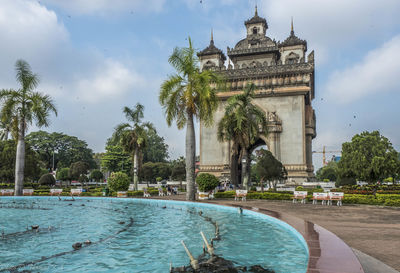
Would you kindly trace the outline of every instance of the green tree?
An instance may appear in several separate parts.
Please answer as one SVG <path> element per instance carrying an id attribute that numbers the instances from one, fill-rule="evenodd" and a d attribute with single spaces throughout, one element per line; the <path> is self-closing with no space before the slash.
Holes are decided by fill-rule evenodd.
<path id="1" fill-rule="evenodd" d="M 17 137 L 17 146 L 15 172 L 15 195 L 22 195 L 24 178 L 25 160 L 25 134 L 29 125 L 31 125 L 35 120 L 36 126 L 40 127 L 49 125 L 49 116 L 51 112 L 55 113 L 57 116 L 57 110 L 50 96 L 32 91 L 38 86 L 39 80 L 38 76 L 32 72 L 28 63 L 22 60 L 18 60 L 15 65 L 16 71 L 16 78 L 21 87 L 19 90 L 7 89 L 0 90 L 0 99 L 3 103 L 1 111 L 1 116 L 3 121 L 12 120 L 15 125 L 16 123 L 14 133 Z"/>
<path id="2" fill-rule="evenodd" d="M 320 181 L 324 181 L 322 180 L 327 179 L 330 181 L 336 181 L 338 176 L 338 163 L 334 161 L 330 161 L 326 166 L 324 166 L 317 170 L 316 174 L 316 178 Z"/>
<path id="3" fill-rule="evenodd" d="M 69 171 L 71 169 L 67 168 L 61 168 L 61 169 L 57 171 L 56 176 L 57 180 L 65 181 L 69 181 L 70 180 Z"/>
<path id="4" fill-rule="evenodd" d="M 124 107 L 123 111 L 128 121 L 133 123 L 132 124 L 126 123 L 119 124 L 115 129 L 113 137 L 115 140 L 119 141 L 124 151 L 131 155 L 131 159 L 133 163 L 133 169 L 134 187 L 136 191 L 138 188 L 138 174 L 140 171 L 140 162 L 139 162 L 142 157 L 142 153 L 147 144 L 147 137 L 146 130 L 154 130 L 151 123 L 143 123 L 142 120 L 143 116 L 144 106 L 139 103 L 135 105 L 135 110 L 128 107 Z"/>
<path id="5" fill-rule="evenodd" d="M 74 180 L 78 180 L 81 175 L 86 175 L 88 172 L 89 168 L 89 164 L 85 162 L 81 161 L 79 161 L 71 164 L 69 171 L 69 177 Z"/>
<path id="6" fill-rule="evenodd" d="M 39 180 L 40 181 L 38 181 L 40 185 L 55 185 L 56 181 L 53 175 L 49 173 L 42 175 Z"/>
<path id="7" fill-rule="evenodd" d="M 156 130 L 154 129 L 146 129 L 147 140 L 147 144 L 143 151 L 143 162 L 166 162 L 169 157 L 168 150 L 168 146 L 165 142 L 164 138 L 158 135 Z"/>
<path id="8" fill-rule="evenodd" d="M 198 59 L 189 36 L 189 47 L 185 48 L 175 48 L 172 54 L 169 58 L 169 62 L 176 71 L 176 74 L 170 76 L 162 83 L 159 96 L 159 100 L 165 111 L 167 123 L 169 127 L 175 119 L 178 129 L 183 129 L 186 125 L 186 139 L 185 144 L 186 162 L 187 200 L 195 200 L 195 193 L 194 189 L 195 181 L 195 137 L 194 118 L 198 118 L 206 126 L 212 124 L 213 120 L 213 115 L 217 107 L 218 103 L 214 86 L 217 86 L 220 81 L 216 73 L 208 70 L 204 70 L 200 72 Z"/>
<path id="9" fill-rule="evenodd" d="M 248 189 L 248 181 L 250 177 L 250 168 L 251 156 L 250 149 L 257 139 L 262 135 L 267 135 L 267 122 L 265 113 L 256 106 L 251 103 L 254 96 L 255 85 L 251 83 L 245 87 L 244 92 L 229 98 L 225 109 L 225 113 L 218 125 L 218 131 L 217 136 L 219 141 L 231 141 L 231 158 L 230 162 L 231 176 L 231 182 L 236 185 L 238 184 L 238 176 L 237 172 L 239 162 L 242 162 L 242 159 L 246 159 L 246 163 L 242 163 L 242 183 L 245 188 Z"/>
<path id="10" fill-rule="evenodd" d="M 106 170 L 112 172 L 124 172 L 127 174 L 131 173 L 132 165 L 129 154 L 125 152 L 124 152 L 123 148 L 119 145 L 111 145 L 111 144 L 106 146 L 106 151 L 102 157 L 101 160 L 101 167 Z"/>
<path id="11" fill-rule="evenodd" d="M 357 179 L 371 183 L 378 181 L 397 173 L 400 164 L 397 151 L 393 147 L 390 141 L 385 137 L 381 135 L 378 131 L 368 132 L 367 131 L 353 136 L 353 137 L 351 142 L 346 142 L 342 144 L 342 157 L 338 164 L 339 176 L 342 177 L 353 177 Z"/>
<path id="12" fill-rule="evenodd" d="M 100 170 L 96 169 L 94 170 L 92 170 L 90 174 L 90 179 L 95 181 L 98 182 L 102 182 L 102 180 L 104 177 L 103 173 Z"/>
<path id="13" fill-rule="evenodd" d="M 53 169 L 53 159 L 54 161 L 54 169 L 65 167 L 69 167 L 73 162 L 82 161 L 87 162 L 91 168 L 97 168 L 98 166 L 93 157 L 93 151 L 88 146 L 86 142 L 77 138 L 77 137 L 55 132 L 51 133 L 43 131 L 36 131 L 38 132 L 33 132 L 26 136 L 26 140 L 40 156 L 41 160 L 45 163 L 47 169 Z"/>
<path id="14" fill-rule="evenodd" d="M 146 181 L 151 182 L 155 182 L 157 177 L 161 177 L 161 179 L 167 179 L 170 177 L 171 173 L 171 167 L 169 163 L 163 162 L 157 162 L 155 163 L 151 162 L 147 162 L 143 164 L 141 174 L 141 178 Z"/>
<path id="15" fill-rule="evenodd" d="M 257 175 L 260 177 L 261 191 L 263 191 L 263 183 L 268 182 L 270 188 L 274 188 L 275 191 L 278 180 L 279 181 L 285 180 L 287 177 L 287 172 L 282 163 L 273 156 L 271 152 L 263 149 L 259 150 L 259 155 L 257 159 L 256 168 Z"/>
<path id="16" fill-rule="evenodd" d="M 177 159 L 172 161 L 171 166 L 171 178 L 172 180 L 181 181 L 185 180 L 186 176 L 185 162 L 185 158 L 181 156 L 181 157 Z"/>
<path id="17" fill-rule="evenodd" d="M 15 140 L 8 140 L 6 141 L 0 141 L 0 181 L 12 183 L 11 182 L 15 181 L 15 170 L 16 144 Z M 25 175 L 24 177 L 25 181 L 33 180 L 37 181 L 40 177 L 41 173 L 41 169 L 39 164 L 39 160 L 38 156 L 35 151 L 34 152 L 28 143 L 25 147 L 25 169 L 24 171 Z"/>
<path id="18" fill-rule="evenodd" d="M 124 191 L 128 190 L 129 186 L 129 178 L 127 174 L 120 172 L 115 172 L 117 173 L 112 173 L 108 180 L 108 184 L 109 188 L 113 191 Z"/>

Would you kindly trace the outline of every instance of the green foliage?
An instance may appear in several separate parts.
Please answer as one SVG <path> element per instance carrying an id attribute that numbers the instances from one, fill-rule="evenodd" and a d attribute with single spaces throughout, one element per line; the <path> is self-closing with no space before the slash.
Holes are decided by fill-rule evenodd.
<path id="1" fill-rule="evenodd" d="M 86 175 L 82 174 L 81 174 L 78 179 L 79 182 L 83 183 L 88 182 L 88 177 Z"/>
<path id="2" fill-rule="evenodd" d="M 336 181 L 338 176 L 338 163 L 333 161 L 332 161 L 327 164 L 327 165 L 320 168 L 316 173 L 316 177 L 319 181 L 323 181 L 327 180 L 326 182 L 332 181 Z"/>
<path id="3" fill-rule="evenodd" d="M 126 118 L 131 123 L 124 123 L 117 125 L 113 134 L 112 139 L 115 144 L 119 144 L 123 149 L 123 151 L 130 155 L 132 163 L 139 173 L 141 169 L 141 163 L 139 162 L 142 157 L 143 150 L 147 145 L 147 132 L 150 130 L 155 130 L 152 124 L 147 122 L 146 123 L 142 122 L 143 114 L 144 110 L 144 106 L 139 103 L 137 103 L 134 109 L 125 106 L 123 110 Z"/>
<path id="4" fill-rule="evenodd" d="M 261 149 L 257 158 L 256 169 L 257 174 L 260 178 L 261 181 L 278 181 L 283 180 L 287 178 L 287 172 L 282 163 L 275 158 L 270 151 L 268 151 Z M 276 182 L 272 183 L 274 188 L 276 188 Z"/>
<path id="5" fill-rule="evenodd" d="M 305 188 L 301 186 L 297 186 L 299 187 L 296 187 L 296 191 L 307 191 L 308 195 L 312 195 L 315 192 L 323 192 L 325 191 L 321 188 Z"/>
<path id="6" fill-rule="evenodd" d="M 356 185 L 357 183 L 355 178 L 351 176 L 342 176 L 340 174 L 335 184 L 336 187 L 340 187 L 346 185 Z"/>
<path id="7" fill-rule="evenodd" d="M 372 195 L 345 194 L 344 196 L 343 203 L 350 204 L 365 204 L 372 205 L 395 206 L 400 206 L 400 195 L 390 195 L 386 194 L 386 195 L 377 194 L 377 199 Z M 253 199 L 276 200 L 291 200 L 293 195 L 292 193 L 281 193 L 263 192 L 265 193 L 257 192 L 249 192 L 247 195 L 247 199 Z M 235 191 L 226 191 L 224 192 L 218 192 L 214 194 L 215 198 L 235 198 Z M 311 201 L 312 193 L 309 192 L 308 201 Z"/>
<path id="8" fill-rule="evenodd" d="M 169 163 L 158 162 L 156 163 L 151 162 L 147 162 L 142 165 L 141 177 L 144 181 L 155 182 L 157 178 L 158 177 L 162 177 L 161 178 L 160 182 L 162 179 L 167 179 L 170 177 L 171 173 L 171 168 Z"/>
<path id="9" fill-rule="evenodd" d="M 124 152 L 122 147 L 118 144 L 119 145 L 107 145 L 105 154 L 102 156 L 101 161 L 101 167 L 111 172 L 124 172 L 128 174 L 131 173 L 132 166 L 132 162 L 128 153 Z"/>
<path id="10" fill-rule="evenodd" d="M 161 182 L 162 181 L 162 177 L 157 177 L 156 180 L 156 182 Z"/>
<path id="11" fill-rule="evenodd" d="M 63 168 L 57 171 L 56 176 L 57 180 L 66 181 L 70 180 L 69 171 L 71 169 L 67 168 Z"/>
<path id="12" fill-rule="evenodd" d="M 199 191 L 206 192 L 213 190 L 219 185 L 219 181 L 217 177 L 211 174 L 206 173 L 202 173 L 197 176 L 196 181 L 198 185 Z"/>
<path id="13" fill-rule="evenodd" d="M 77 161 L 79 162 L 72 163 L 69 170 L 69 177 L 73 180 L 77 180 L 82 175 L 86 175 L 89 169 L 89 164 L 85 162 L 81 161 Z"/>
<path id="14" fill-rule="evenodd" d="M 15 66 L 16 74 L 16 78 L 21 87 L 16 90 L 10 89 L 6 90 L 4 89 L 0 90 L 0 99 L 3 103 L 0 113 L 2 121 L 12 125 L 10 129 L 11 129 L 14 139 L 18 139 L 17 135 L 24 139 L 25 133 L 29 125 L 31 125 L 35 120 L 35 123 L 38 127 L 47 126 L 49 125 L 49 116 L 52 111 L 57 116 L 57 111 L 53 101 L 50 96 L 34 91 L 37 87 L 39 83 L 39 79 L 38 75 L 33 73 L 29 64 L 23 60 L 17 60 Z"/>
<path id="15" fill-rule="evenodd" d="M 104 176 L 102 172 L 100 170 L 96 169 L 94 170 L 92 170 L 90 174 L 90 179 L 94 181 L 97 181 L 98 182 L 103 180 Z"/>
<path id="16" fill-rule="evenodd" d="M 36 131 L 38 132 L 33 132 L 26 136 L 26 140 L 39 155 L 41 160 L 45 165 L 47 169 L 51 169 L 53 164 L 53 152 L 54 154 L 54 165 L 56 169 L 58 168 L 69 167 L 74 162 L 83 161 L 89 164 L 90 168 L 95 168 L 97 165 L 93 158 L 93 151 L 90 149 L 85 141 L 81 140 L 76 137 L 56 132 L 50 133 L 43 131 Z"/>
<path id="17" fill-rule="evenodd" d="M 41 177 L 40 176 L 39 183 L 41 185 L 55 185 L 56 181 L 53 175 L 49 173 L 47 174 L 46 174 Z"/>
<path id="18" fill-rule="evenodd" d="M 397 174 L 400 168 L 399 155 L 392 146 L 391 142 L 377 131 L 369 132 L 366 131 L 353 137 L 351 142 L 342 143 L 342 157 L 338 165 L 340 177 L 353 177 L 357 179 L 371 183 L 385 178 Z"/>
<path id="19" fill-rule="evenodd" d="M 127 191 L 130 183 L 128 175 L 122 172 L 115 172 L 117 173 L 112 173 L 108 180 L 108 185 L 111 191 Z"/>
<path id="20" fill-rule="evenodd" d="M 172 161 L 171 166 L 171 179 L 177 181 L 184 181 L 186 178 L 186 171 L 185 158 L 183 157 L 181 157 L 177 159 Z"/>
<path id="21" fill-rule="evenodd" d="M 164 137 L 159 136 L 154 128 L 154 130 L 152 130 L 146 129 L 147 140 L 147 144 L 143 151 L 143 162 L 166 162 L 166 161 L 169 157 L 168 150 L 168 146 L 165 142 L 165 141 Z"/>
<path id="22" fill-rule="evenodd" d="M 0 141 L 0 181 L 5 182 L 13 182 L 15 179 L 15 169 L 16 147 L 16 142 L 13 140 L 9 140 L 5 141 Z M 41 172 L 38 155 L 32 150 L 29 144 L 26 144 L 25 149 L 25 181 L 34 180 L 38 180 L 41 176 Z M 48 173 L 47 169 L 45 173 Z"/>

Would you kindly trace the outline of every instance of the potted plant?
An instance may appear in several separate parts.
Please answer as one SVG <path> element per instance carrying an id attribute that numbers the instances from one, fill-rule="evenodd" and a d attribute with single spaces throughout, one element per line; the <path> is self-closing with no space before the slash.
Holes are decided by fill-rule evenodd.
<path id="1" fill-rule="evenodd" d="M 199 200 L 207 200 L 214 195 L 212 195 L 212 190 L 213 190 L 219 185 L 219 181 L 217 177 L 211 174 L 206 173 L 202 173 L 197 176 L 196 181 L 198 186 L 199 192 Z"/>

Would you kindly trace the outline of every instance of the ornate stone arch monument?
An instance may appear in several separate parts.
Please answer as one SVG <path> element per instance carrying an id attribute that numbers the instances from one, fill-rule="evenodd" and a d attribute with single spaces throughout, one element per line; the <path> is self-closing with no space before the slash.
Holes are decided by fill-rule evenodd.
<path id="1" fill-rule="evenodd" d="M 294 33 L 292 21 L 290 36 L 282 42 L 278 42 L 266 36 L 268 25 L 266 19 L 258 16 L 256 6 L 255 15 L 244 23 L 247 30 L 247 36 L 236 44 L 234 48 L 226 48 L 229 59 L 228 67 L 225 66 L 226 55 L 216 47 L 212 35 L 209 46 L 198 53 L 201 69 L 211 69 L 217 71 L 223 75 L 227 81 L 228 91 L 217 93 L 220 101 L 219 107 L 214 116 L 214 124 L 209 128 L 200 123 L 200 172 L 206 172 L 221 176 L 230 177 L 230 143 L 226 142 L 221 143 L 217 139 L 217 126 L 225 111 L 226 100 L 230 97 L 241 92 L 248 82 L 253 82 L 256 86 L 254 104 L 264 111 L 268 120 L 269 134 L 265 137 L 261 137 L 274 156 L 283 163 L 288 172 L 288 180 L 298 182 L 310 180 L 313 176 L 312 151 L 312 139 L 316 137 L 315 122 L 315 113 L 311 104 L 314 97 L 314 52 L 312 51 L 306 58 L 307 42 L 298 38 Z"/>

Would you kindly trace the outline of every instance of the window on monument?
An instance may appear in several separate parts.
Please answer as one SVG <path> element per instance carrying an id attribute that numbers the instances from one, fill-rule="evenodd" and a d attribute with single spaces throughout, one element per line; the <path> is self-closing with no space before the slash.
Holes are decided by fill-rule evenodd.
<path id="1" fill-rule="evenodd" d="M 258 29 L 255 27 L 253 29 L 253 34 L 257 34 Z"/>

